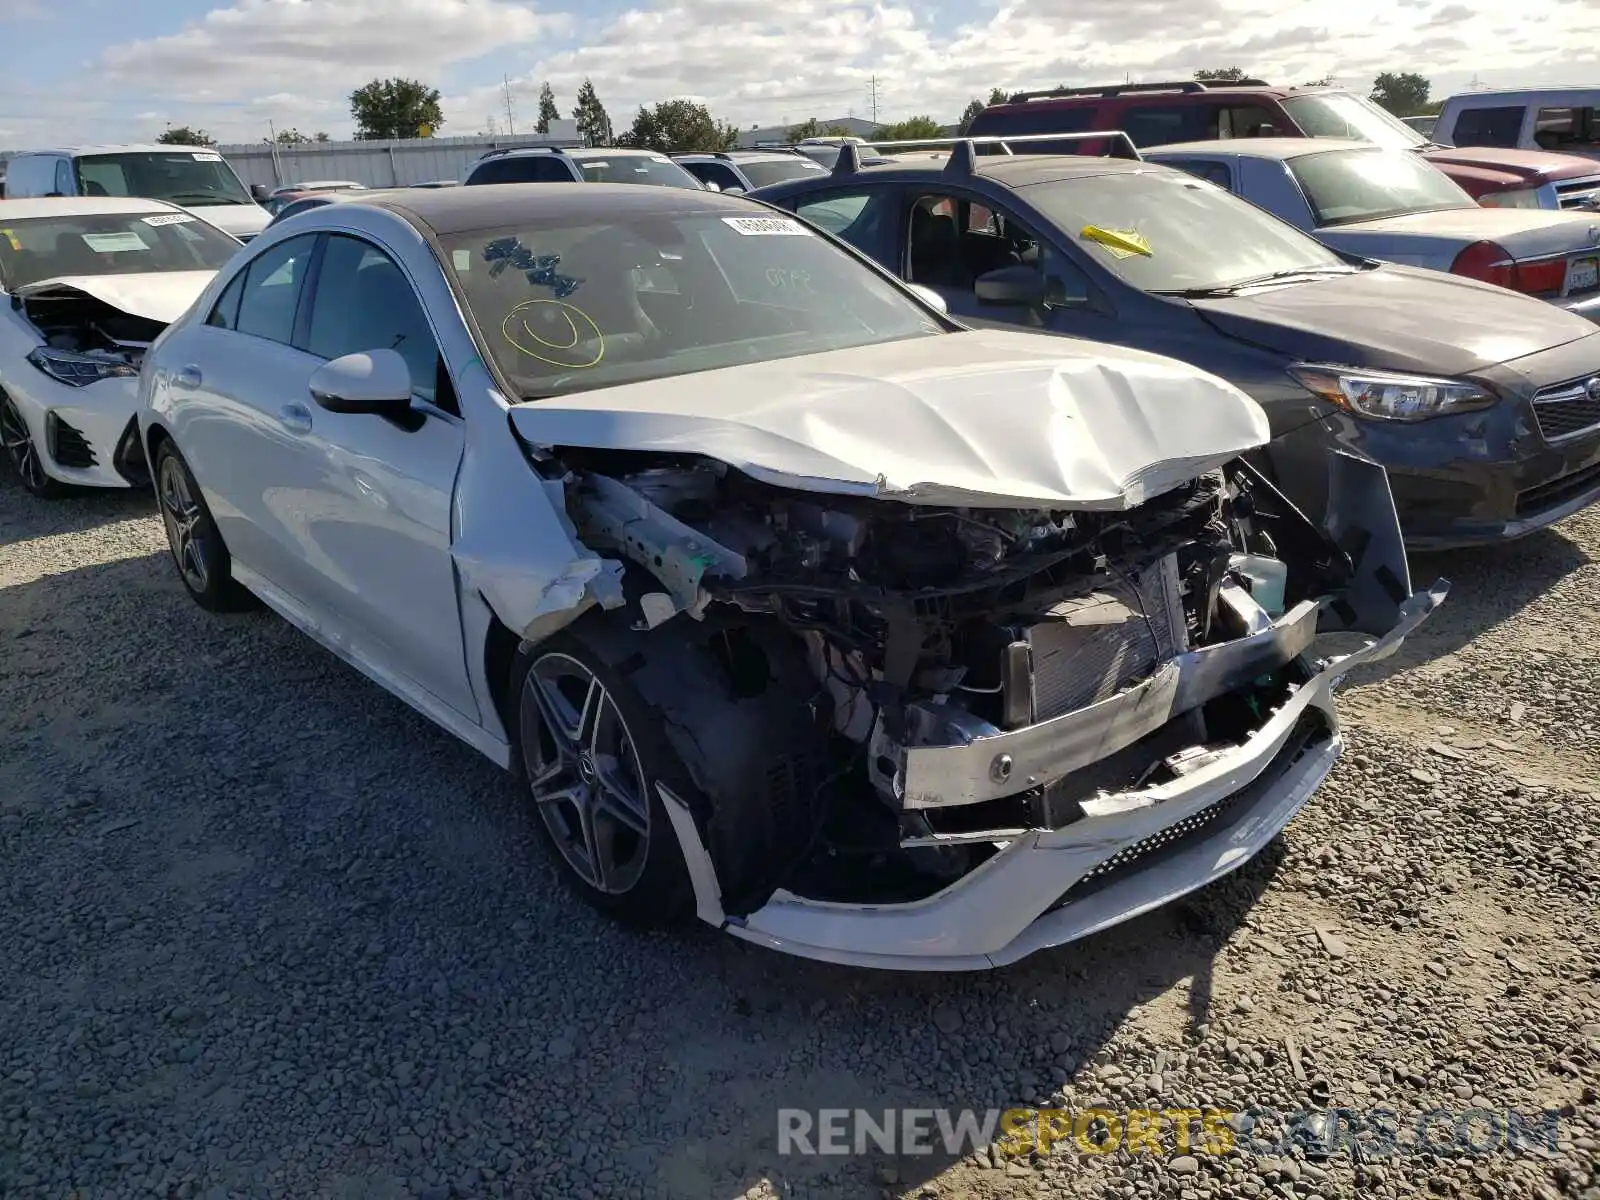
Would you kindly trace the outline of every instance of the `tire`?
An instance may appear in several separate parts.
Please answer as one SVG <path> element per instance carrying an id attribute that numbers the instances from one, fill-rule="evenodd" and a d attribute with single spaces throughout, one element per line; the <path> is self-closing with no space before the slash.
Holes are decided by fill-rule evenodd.
<path id="1" fill-rule="evenodd" d="M 34 496 L 43 499 L 56 499 L 68 493 L 68 487 L 45 472 L 40 451 L 34 443 L 26 423 L 10 398 L 0 392 L 0 448 L 25 489 Z"/>
<path id="2" fill-rule="evenodd" d="M 162 441 L 156 452 L 152 473 L 159 507 L 170 550 L 180 579 L 192 599 L 203 608 L 215 612 L 237 611 L 250 606 L 251 596 L 231 575 L 231 558 L 192 474 L 171 439 Z"/>
<path id="3" fill-rule="evenodd" d="M 693 910 L 694 894 L 678 840 L 656 786 L 660 784 L 688 806 L 715 868 L 726 912 L 758 908 L 781 880 L 777 874 L 814 835 L 815 789 L 794 785 L 794 763 L 821 763 L 804 702 L 816 685 L 786 686 L 778 670 L 761 693 L 740 695 L 710 648 L 716 627 L 679 618 L 682 626 L 641 633 L 631 629 L 620 613 L 593 613 L 535 646 L 521 646 L 511 671 L 509 701 L 522 776 L 540 818 L 539 826 L 566 882 L 595 909 L 638 929 L 679 925 Z M 597 868 L 595 852 L 614 856 Z"/>

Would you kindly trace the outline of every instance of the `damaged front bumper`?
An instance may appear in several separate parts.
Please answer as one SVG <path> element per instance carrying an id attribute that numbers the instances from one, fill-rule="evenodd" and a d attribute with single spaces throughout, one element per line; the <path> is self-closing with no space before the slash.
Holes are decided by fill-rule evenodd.
<path id="1" fill-rule="evenodd" d="M 1443 580 L 1401 602 L 1392 628 L 1358 652 L 1307 665 L 1308 677 L 1251 737 L 1187 775 L 1150 788 L 1097 797 L 1084 803 L 1084 817 L 1061 828 L 1021 830 L 980 866 L 930 897 L 903 904 L 848 904 L 813 901 L 781 889 L 747 917 L 724 912 L 714 868 L 688 808 L 665 788 L 661 793 L 691 873 L 699 917 L 742 938 L 800 956 L 857 966 L 912 970 L 970 970 L 1005 965 L 1039 950 L 1070 942 L 1150 911 L 1239 868 L 1276 836 L 1319 787 L 1343 749 L 1332 695 L 1350 669 L 1387 658 L 1443 600 L 1448 586 Z M 1246 664 L 1251 654 L 1300 654 L 1315 627 L 1315 607 L 1299 606 L 1254 638 L 1183 656 L 1143 685 L 1109 702 L 1053 722 L 928 752 L 951 758 L 919 764 L 952 802 L 979 801 L 999 784 L 992 763 L 1009 754 L 1015 779 L 1033 771 L 1045 776 L 1106 753 L 1103 737 L 1119 742 L 1182 706 L 1185 689 L 1196 695 Z"/>

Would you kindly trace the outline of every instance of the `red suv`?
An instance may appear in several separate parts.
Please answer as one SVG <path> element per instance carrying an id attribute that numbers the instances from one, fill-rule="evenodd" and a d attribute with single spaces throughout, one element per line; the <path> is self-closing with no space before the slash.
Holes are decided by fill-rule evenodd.
<path id="1" fill-rule="evenodd" d="M 1124 131 L 1141 147 L 1236 137 L 1330 137 L 1363 139 L 1386 147 L 1415 149 L 1479 201 L 1487 206 L 1578 207 L 1590 183 L 1600 183 L 1600 170 L 1592 159 L 1555 153 L 1483 147 L 1443 147 L 1435 144 L 1373 102 L 1345 90 L 1325 86 L 1277 87 L 1255 78 L 1223 84 L 1186 81 L 1062 89 L 1017 93 L 1006 103 L 987 108 L 974 119 L 969 131 L 973 136 Z M 1030 144 L 1031 152 L 1104 154 L 1104 143 L 1080 142 Z"/>

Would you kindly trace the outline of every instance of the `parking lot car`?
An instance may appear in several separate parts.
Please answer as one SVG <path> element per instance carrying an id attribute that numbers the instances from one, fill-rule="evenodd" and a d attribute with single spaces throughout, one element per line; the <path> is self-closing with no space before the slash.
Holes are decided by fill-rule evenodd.
<path id="1" fill-rule="evenodd" d="M 182 583 L 203 606 L 225 606 L 241 586 L 469 744 L 523 776 L 563 877 L 602 912 L 648 925 L 691 914 L 760 945 L 841 962 L 904 968 L 986 968 L 1112 925 L 1230 872 L 1266 844 L 1310 797 L 1340 751 L 1333 687 L 1350 669 L 1385 655 L 1443 599 L 1445 584 L 1414 594 L 1381 468 L 1345 454 L 1330 459 L 1337 538 L 1317 532 L 1237 457 L 1267 437 L 1262 410 L 1231 385 L 1166 358 L 1013 332 L 966 331 L 849 250 L 774 209 L 701 189 L 531 186 L 465 188 L 325 207 L 269 232 L 211 285 L 146 364 L 141 424 Z M 1310 655 L 1318 621 L 1371 634 L 1367 648 L 1335 662 Z"/>
<path id="2" fill-rule="evenodd" d="M 1559 305 L 1600 321 L 1600 216 L 1572 211 L 1482 207 L 1444 175 L 1405 151 L 1381 149 L 1368 143 L 1302 139 L 1237 139 L 1165 146 L 1146 151 L 1146 158 L 1196 174 L 1267 210 L 1339 250 L 1362 257 L 1452 272 L 1503 286 Z"/>
<path id="3" fill-rule="evenodd" d="M 1600 171 L 1590 159 L 1542 150 L 1536 152 L 1461 141 L 1455 146 L 1439 146 L 1367 98 L 1329 86 L 1276 87 L 1257 79 L 1218 84 L 1189 81 L 1059 89 L 1017 93 L 1006 103 L 983 110 L 968 128 L 971 135 L 1009 135 L 1115 129 L 1127 131 L 1139 147 L 1218 139 L 1266 137 L 1357 138 L 1391 149 L 1411 150 L 1448 175 L 1480 203 L 1489 206 L 1580 207 L 1600 184 Z M 1099 152 L 1092 143 L 1084 151 Z"/>
<path id="4" fill-rule="evenodd" d="M 7 201 L 0 219 L 0 443 L 7 461 L 30 493 L 51 498 L 68 485 L 122 488 L 149 484 L 135 422 L 137 376 L 143 354 L 168 323 L 179 316 L 241 244 L 236 239 L 175 206 L 142 199 L 72 198 Z"/>
<path id="5" fill-rule="evenodd" d="M 959 318 L 1116 343 L 1178 358 L 1236 383 L 1265 406 L 1274 438 L 1260 460 L 1301 508 L 1320 515 L 1327 496 L 1321 461 L 1330 445 L 1346 448 L 1386 464 L 1408 542 L 1418 547 L 1481 543 L 1518 536 L 1554 522 L 1600 498 L 1600 329 L 1567 310 L 1468 277 L 1352 259 L 1217 186 L 1172 168 L 1136 159 L 975 153 L 974 141 L 958 142 L 946 164 L 916 161 L 851 171 L 846 160 L 829 179 L 779 184 L 754 194 L 843 238 L 907 281 L 935 288 Z M 1015 151 L 1039 143 L 1012 137 Z"/>
<path id="6" fill-rule="evenodd" d="M 797 151 L 759 150 L 675 154 L 672 158 L 708 187 L 734 194 L 746 192 L 788 179 L 826 172 L 825 168 L 815 160 Z"/>
<path id="7" fill-rule="evenodd" d="M 1600 87 L 1574 88 L 1544 87 L 1524 89 L 1488 89 L 1454 95 L 1443 101 L 1435 130 L 1437 141 L 1452 146 L 1492 146 L 1561 153 L 1595 159 L 1600 158 Z M 1595 179 L 1594 190 L 1580 199 L 1586 207 L 1600 207 L 1600 178 Z"/>
<path id="8" fill-rule="evenodd" d="M 269 216 L 219 152 L 212 147 L 152 144 L 67 147 L 17 152 L 8 162 L 8 196 L 15 199 L 60 196 L 108 197 L 142 197 L 179 205 L 194 212 L 208 222 L 246 243 L 266 226 Z"/>
<path id="9" fill-rule="evenodd" d="M 701 184 L 695 177 L 666 155 L 644 150 L 608 148 L 511 147 L 490 151 L 474 164 L 463 183 L 470 185 L 541 182 L 588 182 L 640 184 L 702 190 Z"/>

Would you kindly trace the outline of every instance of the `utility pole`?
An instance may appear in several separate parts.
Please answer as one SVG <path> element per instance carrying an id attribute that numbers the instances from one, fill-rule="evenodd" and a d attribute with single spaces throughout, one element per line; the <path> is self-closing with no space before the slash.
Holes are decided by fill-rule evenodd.
<path id="1" fill-rule="evenodd" d="M 508 77 L 503 75 L 503 81 L 508 134 L 514 135 L 515 131 L 511 91 Z"/>
<path id="2" fill-rule="evenodd" d="M 877 76 L 870 77 L 869 106 L 872 120 L 874 124 L 878 124 L 879 102 L 879 93 Z"/>

